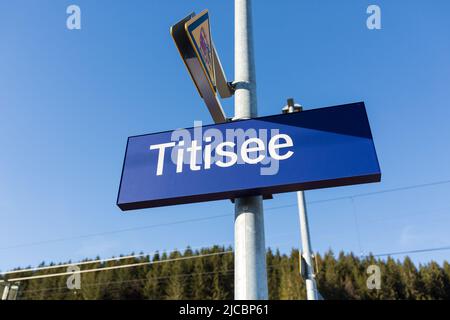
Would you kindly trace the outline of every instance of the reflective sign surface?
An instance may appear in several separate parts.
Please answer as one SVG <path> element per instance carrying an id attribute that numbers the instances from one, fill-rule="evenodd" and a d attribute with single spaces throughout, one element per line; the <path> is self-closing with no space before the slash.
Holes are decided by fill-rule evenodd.
<path id="1" fill-rule="evenodd" d="M 364 103 L 351 104 L 317 109 L 295 113 L 277 115 L 215 125 L 130 137 L 127 146 L 117 204 L 122 210 L 126 210 L 234 198 L 252 195 L 269 195 L 279 193 L 381 181 L 381 174 Z"/>

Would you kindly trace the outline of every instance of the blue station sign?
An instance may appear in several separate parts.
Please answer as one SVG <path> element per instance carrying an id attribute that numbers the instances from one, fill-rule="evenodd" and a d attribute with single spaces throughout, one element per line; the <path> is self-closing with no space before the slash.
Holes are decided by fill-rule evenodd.
<path id="1" fill-rule="evenodd" d="M 254 195 L 268 196 L 279 193 L 341 186 L 381 181 L 381 174 L 364 102 L 350 104 L 316 109 L 301 112 L 263 117 L 214 125 L 203 126 L 131 137 L 128 139 L 118 197 L 117 204 L 122 210 L 129 210 L 235 198 Z"/>

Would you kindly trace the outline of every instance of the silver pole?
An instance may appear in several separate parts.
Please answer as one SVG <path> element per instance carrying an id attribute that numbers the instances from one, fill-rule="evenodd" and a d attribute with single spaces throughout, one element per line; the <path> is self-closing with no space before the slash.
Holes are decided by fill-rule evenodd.
<path id="1" fill-rule="evenodd" d="M 263 205 L 262 196 L 250 197 L 235 199 L 235 300 L 268 300 L 268 293 L 264 228 Z M 235 116 L 233 120 L 248 119 L 257 116 L 256 82 L 253 46 L 253 39 L 251 9 L 251 0 L 235 0 L 235 108 Z"/>
<path id="2" fill-rule="evenodd" d="M 297 193 L 299 213 L 300 226 L 301 232 L 302 250 L 302 254 L 307 266 L 307 276 L 306 280 L 307 298 L 309 300 L 318 300 L 318 293 L 315 278 L 314 269 L 312 261 L 311 245 L 309 231 L 309 227 L 308 223 L 306 206 L 304 192 L 299 190 Z"/>
<path id="3" fill-rule="evenodd" d="M 305 196 L 303 191 L 298 191 L 297 194 L 299 214 L 300 229 L 301 233 L 302 251 L 302 255 L 306 263 L 307 273 L 305 281 L 306 281 L 307 297 L 308 300 L 319 300 L 319 296 L 315 279 L 314 269 L 312 261 L 311 245 L 309 231 L 309 227 L 308 223 Z M 294 99 L 290 98 L 292 99 L 288 99 L 288 105 L 283 108 L 283 112 L 285 113 L 302 112 L 302 106 L 294 103 Z"/>

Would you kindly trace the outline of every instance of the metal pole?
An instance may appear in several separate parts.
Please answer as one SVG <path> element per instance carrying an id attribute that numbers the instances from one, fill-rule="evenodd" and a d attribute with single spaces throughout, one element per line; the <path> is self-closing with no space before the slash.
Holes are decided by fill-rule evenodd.
<path id="1" fill-rule="evenodd" d="M 319 296 L 315 279 L 314 269 L 312 261 L 311 245 L 309 231 L 309 227 L 308 223 L 305 196 L 303 191 L 298 191 L 297 194 L 299 214 L 300 229 L 301 233 L 302 251 L 302 255 L 306 263 L 307 273 L 306 279 L 307 299 L 310 300 L 319 300 Z M 302 112 L 302 106 L 294 103 L 294 99 L 290 98 L 292 99 L 288 99 L 288 105 L 282 109 L 284 113 Z"/>
<path id="2" fill-rule="evenodd" d="M 263 204 L 262 195 L 235 199 L 235 300 L 268 300 L 268 293 L 264 228 Z M 251 0 L 235 0 L 235 109 L 235 116 L 233 120 L 248 119 L 257 116 L 256 84 L 255 67 L 253 51 L 253 41 L 251 7 Z"/>
<path id="3" fill-rule="evenodd" d="M 302 253 L 306 263 L 307 267 L 307 276 L 306 280 L 307 298 L 309 300 L 318 300 L 318 293 L 315 278 L 314 269 L 312 261 L 311 245 L 310 240 L 306 206 L 304 192 L 299 190 L 297 193 L 299 213 L 300 227 L 301 231 L 302 249 Z"/>

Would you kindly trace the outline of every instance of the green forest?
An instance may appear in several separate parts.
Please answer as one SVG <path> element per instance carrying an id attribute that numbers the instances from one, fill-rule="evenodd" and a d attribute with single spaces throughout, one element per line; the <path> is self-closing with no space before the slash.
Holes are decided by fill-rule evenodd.
<path id="1" fill-rule="evenodd" d="M 187 249 L 183 252 L 157 253 L 152 256 L 144 256 L 100 263 L 90 263 L 86 259 L 80 270 L 85 270 L 134 264 L 138 266 L 85 273 L 81 273 L 81 288 L 77 290 L 69 290 L 66 283 L 69 275 L 21 281 L 18 299 L 86 299 L 90 300 L 105 299 L 233 299 L 234 275 L 234 265 L 232 249 L 218 246 L 196 250 Z M 401 261 L 390 258 L 378 259 L 372 256 L 360 258 L 352 254 L 339 253 L 337 255 L 330 251 L 322 255 L 317 254 L 315 258 L 317 272 L 316 277 L 319 291 L 325 299 L 339 300 L 344 299 L 450 299 L 450 265 L 447 261 L 443 265 L 433 262 L 417 266 L 408 257 Z M 270 299 L 306 299 L 305 284 L 299 272 L 299 250 L 292 250 L 288 255 L 269 249 L 267 253 L 267 266 L 269 293 Z M 381 288 L 369 290 L 366 283 L 369 276 L 366 269 L 371 265 L 378 265 L 381 271 Z M 34 272 L 7 275 L 9 279 L 23 277 L 67 272 L 67 267 Z"/>

